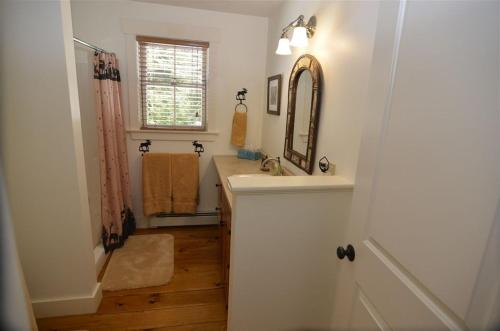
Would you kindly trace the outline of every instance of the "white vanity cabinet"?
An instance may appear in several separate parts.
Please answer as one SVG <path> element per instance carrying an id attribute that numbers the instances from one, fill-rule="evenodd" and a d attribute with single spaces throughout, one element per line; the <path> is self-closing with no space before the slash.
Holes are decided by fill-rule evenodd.
<path id="1" fill-rule="evenodd" d="M 232 176 L 228 178 L 232 198 L 228 324 L 228 330 L 246 331 L 261 330 L 292 330 L 301 329 L 308 330 L 329 329 L 331 321 L 333 300 L 340 260 L 336 256 L 336 248 L 343 243 L 343 237 L 351 205 L 353 184 L 338 176 L 296 176 L 292 177 Z"/>

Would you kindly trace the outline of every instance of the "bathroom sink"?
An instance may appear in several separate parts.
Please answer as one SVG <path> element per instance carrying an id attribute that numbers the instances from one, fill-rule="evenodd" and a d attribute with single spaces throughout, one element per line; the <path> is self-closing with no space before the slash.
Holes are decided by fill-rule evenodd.
<path id="1" fill-rule="evenodd" d="M 238 174 L 230 176 L 230 177 L 247 178 L 256 178 L 254 179 L 265 177 L 271 177 L 271 174 L 269 173 L 255 173 L 253 174 Z M 227 177 L 227 181 L 229 182 L 229 177 Z"/>
<path id="2" fill-rule="evenodd" d="M 270 177 L 274 177 L 289 176 L 289 174 L 287 173 L 282 174 L 284 175 L 278 176 L 273 176 L 272 172 L 263 172 L 263 171 L 259 173 L 240 174 L 236 174 L 231 176 L 231 177 L 248 178 L 253 178 L 258 179 L 256 178 Z"/>

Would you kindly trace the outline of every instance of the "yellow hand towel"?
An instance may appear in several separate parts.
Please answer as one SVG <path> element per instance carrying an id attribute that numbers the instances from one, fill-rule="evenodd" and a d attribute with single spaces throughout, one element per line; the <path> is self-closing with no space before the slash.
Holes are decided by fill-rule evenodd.
<path id="1" fill-rule="evenodd" d="M 231 143 L 236 146 L 241 147 L 245 145 L 247 125 L 247 112 L 243 112 L 235 111 L 233 117 L 232 132 L 231 139 Z"/>
<path id="2" fill-rule="evenodd" d="M 162 212 L 172 212 L 172 192 L 171 169 L 171 155 L 167 153 L 147 153 L 143 155 L 143 167 L 142 171 L 143 177 L 143 207 L 145 216 L 150 216 Z"/>
<path id="3" fill-rule="evenodd" d="M 177 213 L 193 214 L 197 212 L 198 198 L 199 172 L 199 156 L 193 153 L 180 153 L 178 154 L 172 154 L 172 183 L 173 211 Z"/>

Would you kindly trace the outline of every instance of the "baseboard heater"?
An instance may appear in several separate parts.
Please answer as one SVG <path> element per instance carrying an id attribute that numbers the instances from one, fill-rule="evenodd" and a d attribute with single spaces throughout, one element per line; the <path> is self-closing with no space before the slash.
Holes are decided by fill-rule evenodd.
<path id="1" fill-rule="evenodd" d="M 170 213 L 160 213 L 155 215 L 155 217 L 161 218 L 172 217 L 201 217 L 216 216 L 219 214 L 216 212 L 198 212 L 194 214 L 190 214 Z"/>
<path id="2" fill-rule="evenodd" d="M 160 213 L 149 219 L 149 224 L 154 227 L 171 226 L 178 226 L 201 225 L 211 225 L 220 223 L 219 222 L 218 212 L 198 212 L 194 214 L 165 213 Z"/>

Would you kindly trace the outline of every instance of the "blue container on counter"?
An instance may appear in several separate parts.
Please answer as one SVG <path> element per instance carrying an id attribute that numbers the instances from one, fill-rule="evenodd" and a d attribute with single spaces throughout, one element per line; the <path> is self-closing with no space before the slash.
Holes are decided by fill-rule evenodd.
<path id="1" fill-rule="evenodd" d="M 257 160 L 261 159 L 261 155 L 260 151 L 254 151 L 246 149 L 239 149 L 238 152 L 237 157 L 241 159 L 256 160 Z"/>

